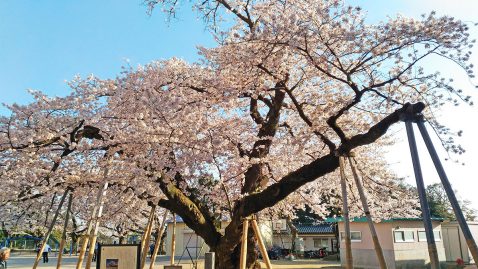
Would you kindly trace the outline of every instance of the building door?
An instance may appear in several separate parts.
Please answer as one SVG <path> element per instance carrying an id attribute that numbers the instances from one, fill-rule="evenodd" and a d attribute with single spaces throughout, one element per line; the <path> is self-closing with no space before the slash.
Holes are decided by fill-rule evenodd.
<path id="1" fill-rule="evenodd" d="M 443 236 L 446 258 L 447 261 L 456 261 L 457 257 L 463 259 L 462 251 L 460 242 L 459 233 L 458 227 L 448 227 L 443 229 Z"/>

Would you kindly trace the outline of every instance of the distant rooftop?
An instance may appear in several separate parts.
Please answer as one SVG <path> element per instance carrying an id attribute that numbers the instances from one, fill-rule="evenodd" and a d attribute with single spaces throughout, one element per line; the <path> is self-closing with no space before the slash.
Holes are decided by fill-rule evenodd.
<path id="1" fill-rule="evenodd" d="M 318 225 L 296 225 L 296 227 L 298 231 L 299 234 L 333 234 L 334 232 L 332 225 L 328 224 L 320 224 Z"/>

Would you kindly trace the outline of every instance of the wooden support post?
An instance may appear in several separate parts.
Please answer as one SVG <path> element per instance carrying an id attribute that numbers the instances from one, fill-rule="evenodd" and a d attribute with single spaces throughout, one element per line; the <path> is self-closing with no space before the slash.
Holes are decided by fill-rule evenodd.
<path id="1" fill-rule="evenodd" d="M 204 269 L 215 269 L 215 253 L 213 252 L 206 252 L 205 255 L 205 262 Z"/>
<path id="2" fill-rule="evenodd" d="M 149 248 L 149 242 L 151 238 L 151 236 L 153 225 L 155 213 L 156 206 L 152 206 L 150 214 L 148 221 L 148 224 L 145 237 L 144 240 L 142 252 L 141 261 L 141 267 L 139 268 L 143 269 L 146 261 L 147 255 Z"/>
<path id="3" fill-rule="evenodd" d="M 151 227 L 152 223 L 151 216 L 151 211 L 150 214 L 148 218 L 147 224 L 141 237 L 141 250 L 142 252 L 145 247 L 146 238 L 149 230 Z"/>
<path id="4" fill-rule="evenodd" d="M 345 267 L 347 269 L 353 269 L 353 261 L 351 245 L 350 227 L 350 223 L 348 205 L 347 190 L 345 173 L 344 168 L 344 161 L 342 156 L 339 156 L 339 161 L 341 181 L 341 185 L 343 204 L 343 214 L 344 218 L 345 238 L 345 256 L 346 254 Z"/>
<path id="5" fill-rule="evenodd" d="M 423 122 L 423 119 L 419 119 L 417 123 L 421 134 L 423 138 L 429 153 L 432 159 L 448 198 L 450 202 L 458 222 L 465 238 L 466 242 L 476 264 L 478 261 L 478 249 L 477 245 L 469 228 L 454 192 L 443 167 L 434 146 Z"/>
<path id="6" fill-rule="evenodd" d="M 144 231 L 141 236 L 140 247 L 141 251 L 143 251 L 144 247 L 145 240 L 147 232 L 150 226 L 150 219 L 148 216 L 148 219 L 146 227 L 145 226 Z"/>
<path id="7" fill-rule="evenodd" d="M 175 261 L 175 245 L 176 221 L 176 214 L 173 214 L 173 225 L 172 232 L 171 249 L 170 264 L 173 265 L 174 265 Z"/>
<path id="8" fill-rule="evenodd" d="M 154 265 L 159 249 L 162 240 L 161 239 L 163 235 L 165 230 L 166 220 L 169 212 L 166 210 L 163 216 L 162 222 L 160 226 L 160 227 L 157 228 L 157 236 L 155 242 L 155 246 L 151 259 L 151 261 L 149 269 L 154 269 Z"/>
<path id="9" fill-rule="evenodd" d="M 89 237 L 92 231 L 97 212 L 99 208 L 99 206 L 102 201 L 103 197 L 106 193 L 106 189 L 108 188 L 108 183 L 105 183 L 103 188 L 99 190 L 96 201 L 96 204 L 94 205 L 91 217 L 88 223 L 88 228 L 86 233 L 84 237 L 82 246 L 80 250 L 79 256 L 77 262 L 76 269 L 81 269 L 84 258 L 89 241 Z"/>
<path id="10" fill-rule="evenodd" d="M 238 269 L 246 269 L 247 251 L 247 243 L 249 223 L 248 219 L 244 219 L 243 222 L 242 239 L 240 257 L 240 268 Z"/>
<path id="11" fill-rule="evenodd" d="M 54 226 L 58 217 L 60 211 L 62 207 L 67 195 L 71 188 L 67 188 L 62 196 L 59 204 L 51 223 L 49 228 L 45 236 L 39 251 L 34 262 L 33 269 L 36 269 L 42 256 L 42 254 L 51 234 Z"/>
<path id="12" fill-rule="evenodd" d="M 102 199 L 106 194 L 108 186 L 108 183 L 105 183 L 101 197 L 97 215 L 94 222 L 94 228 L 89 238 L 90 244 L 88 255 L 86 262 L 86 269 L 91 269 L 92 257 L 93 256 L 96 244 L 98 231 L 99 227 L 100 219 L 102 215 L 104 200 Z"/>
<path id="13" fill-rule="evenodd" d="M 63 228 L 61 240 L 60 245 L 59 254 L 58 252 L 57 267 L 55 268 L 60 269 L 61 267 L 62 257 L 63 253 L 63 249 L 66 242 L 66 234 L 68 226 L 69 218 L 69 214 L 71 209 L 72 201 L 73 198 L 71 193 L 70 192 L 69 199 L 69 200 L 66 213 L 65 216 L 65 220 Z"/>
<path id="14" fill-rule="evenodd" d="M 263 258 L 263 262 L 266 264 L 266 268 L 268 269 L 272 269 L 272 266 L 270 261 L 268 255 L 264 242 L 263 242 L 259 227 L 258 226 L 256 219 L 252 219 L 251 224 L 252 222 L 252 227 L 256 236 L 259 247 L 260 250 Z"/>
<path id="15" fill-rule="evenodd" d="M 416 180 L 417 184 L 417 189 L 421 206 L 423 219 L 425 230 L 428 246 L 429 258 L 430 256 L 431 269 L 439 269 L 439 262 L 436 244 L 433 233 L 433 228 L 431 220 L 431 216 L 427 199 L 426 194 L 418 153 L 412 123 L 410 119 L 405 121 L 406 128 L 409 144 L 412 161 Z"/>
<path id="16" fill-rule="evenodd" d="M 360 179 L 357 172 L 354 164 L 350 156 L 348 159 L 354 178 L 359 194 L 361 202 L 368 224 L 371 233 L 374 246 L 377 257 L 377 259 L 381 269 L 387 269 L 387 267 L 382 248 L 379 241 L 375 228 L 371 215 L 368 205 L 367 199 Z"/>

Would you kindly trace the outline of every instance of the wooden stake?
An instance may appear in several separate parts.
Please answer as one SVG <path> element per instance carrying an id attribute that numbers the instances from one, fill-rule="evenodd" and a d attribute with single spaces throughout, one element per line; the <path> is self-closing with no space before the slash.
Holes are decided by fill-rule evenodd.
<path id="1" fill-rule="evenodd" d="M 57 261 L 57 267 L 55 268 L 60 269 L 61 267 L 62 257 L 63 253 L 63 249 L 66 242 L 66 233 L 68 225 L 69 219 L 69 214 L 71 209 L 72 201 L 73 198 L 71 193 L 70 192 L 69 199 L 69 200 L 66 213 L 65 216 L 65 220 L 60 244 L 60 248 Z"/>
<path id="2" fill-rule="evenodd" d="M 146 232 L 143 245 L 141 261 L 141 267 L 139 268 L 143 269 L 145 264 L 147 255 L 149 248 L 149 243 L 151 236 L 152 229 L 153 225 L 155 212 L 156 206 L 152 206 L 148 222 L 147 231 L 146 229 L 145 234 Z"/>
<path id="3" fill-rule="evenodd" d="M 76 269 L 81 269 L 84 258 L 89 240 L 89 234 L 91 233 L 93 220 L 91 219 L 90 219 L 88 224 L 88 228 L 87 233 L 82 235 L 83 242 L 82 243 L 80 251 L 77 262 Z M 96 215 L 96 212 L 95 213 Z"/>
<path id="4" fill-rule="evenodd" d="M 147 232 L 150 226 L 150 217 L 148 217 L 147 225 L 145 226 L 144 231 L 141 236 L 140 244 L 140 248 L 142 252 L 144 248 L 145 239 Z"/>
<path id="5" fill-rule="evenodd" d="M 377 257 L 381 269 L 387 269 L 387 267 L 382 248 L 379 241 L 375 228 L 371 215 L 368 205 L 367 199 L 361 182 L 357 172 L 354 164 L 350 156 L 348 159 L 354 178 L 359 194 L 362 205 L 368 224 L 371 233 L 374 246 Z"/>
<path id="6" fill-rule="evenodd" d="M 103 209 L 104 203 L 103 199 L 106 194 L 108 186 L 108 183 L 105 183 L 101 197 L 97 215 L 95 220 L 94 229 L 89 239 L 90 243 L 90 246 L 87 259 L 86 262 L 86 269 L 91 269 L 92 257 L 93 256 L 96 244 L 98 231 L 99 227 L 100 219 L 101 218 Z"/>
<path id="7" fill-rule="evenodd" d="M 341 179 L 341 185 L 343 204 L 344 228 L 345 226 L 345 246 L 346 262 L 345 260 L 346 269 L 353 269 L 353 261 L 351 245 L 350 230 L 350 222 L 349 218 L 348 205 L 347 190 L 345 174 L 344 169 L 344 161 L 342 156 L 339 156 L 340 173 Z"/>
<path id="8" fill-rule="evenodd" d="M 88 228 L 86 233 L 84 237 L 83 244 L 80 250 L 80 253 L 77 262 L 76 269 L 81 269 L 84 258 L 89 241 L 89 237 L 93 228 L 94 220 L 95 220 L 98 209 L 103 197 L 106 193 L 106 189 L 108 188 L 108 183 L 105 183 L 103 189 L 100 189 L 97 196 L 96 203 L 93 208 L 92 214 L 90 219 L 88 223 Z"/>
<path id="9" fill-rule="evenodd" d="M 174 265 L 175 261 L 175 242 L 176 224 L 176 214 L 173 214 L 173 223 L 172 234 L 171 247 L 171 251 L 170 264 L 173 265 Z"/>
<path id="10" fill-rule="evenodd" d="M 145 247 L 145 244 L 148 230 L 149 230 L 152 224 L 151 215 L 151 211 L 150 214 L 148 218 L 147 224 L 141 237 L 141 251 L 143 251 Z"/>
<path id="11" fill-rule="evenodd" d="M 159 249 L 161 243 L 161 239 L 164 233 L 165 229 L 166 220 L 169 212 L 166 210 L 163 216 L 162 222 L 160 227 L 158 227 L 157 232 L 157 237 L 155 241 L 155 246 L 152 257 L 151 256 L 151 261 L 149 269 L 154 269 L 154 265 Z"/>
<path id="12" fill-rule="evenodd" d="M 248 219 L 244 219 L 243 224 L 242 242 L 241 246 L 240 261 L 240 269 L 246 269 L 247 251 L 247 242 L 249 222 Z"/>
<path id="13" fill-rule="evenodd" d="M 36 269 L 42 256 L 42 254 L 50 236 L 52 232 L 53 228 L 55 224 L 61 208 L 62 207 L 67 195 L 71 188 L 67 188 L 62 196 L 59 204 L 51 223 L 47 233 L 46 234 L 39 251 L 36 258 L 34 262 L 33 269 Z"/>
<path id="14" fill-rule="evenodd" d="M 272 269 L 272 266 L 270 261 L 268 255 L 264 242 L 263 242 L 259 227 L 258 226 L 257 221 L 254 219 L 252 219 L 251 224 L 252 222 L 252 227 L 253 229 L 258 242 L 259 248 L 261 252 L 263 259 L 264 263 L 266 264 L 266 268 L 268 269 Z"/>

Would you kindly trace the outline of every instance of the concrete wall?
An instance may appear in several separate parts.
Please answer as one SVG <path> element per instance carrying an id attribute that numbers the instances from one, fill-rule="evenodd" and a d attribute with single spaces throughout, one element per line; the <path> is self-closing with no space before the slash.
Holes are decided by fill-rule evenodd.
<path id="1" fill-rule="evenodd" d="M 405 230 L 414 232 L 414 242 L 394 242 L 394 251 L 396 264 L 397 268 L 419 268 L 423 267 L 430 262 L 428 251 L 428 246 L 426 241 L 418 241 L 418 231 L 425 231 L 424 226 L 422 221 L 398 221 L 396 222 L 392 222 L 393 226 L 390 234 L 393 236 L 393 231 L 403 231 Z M 437 221 L 432 222 L 433 230 L 441 233 L 441 239 L 436 238 L 435 237 L 439 261 L 446 261 L 445 251 L 443 243 L 443 234 L 441 231 L 441 223 Z"/>
<path id="2" fill-rule="evenodd" d="M 424 231 L 423 225 L 423 221 L 395 221 L 393 222 L 374 223 L 377 233 L 388 267 L 392 269 L 420 268 L 424 268 L 429 261 L 428 249 L 426 241 L 418 242 L 418 231 Z M 351 231 L 358 231 L 362 233 L 362 240 L 359 242 L 352 242 L 352 253 L 354 260 L 354 266 L 361 268 L 379 268 L 377 261 L 372 239 L 367 222 L 351 222 Z M 394 242 L 394 231 L 406 231 L 414 231 L 414 242 Z M 445 261 L 445 251 L 442 240 L 436 242 L 440 261 Z M 345 262 L 345 247 L 344 242 L 341 237 L 341 260 Z M 440 222 L 433 222 L 434 231 L 441 231 Z M 340 232 L 344 231 L 344 224 L 342 221 L 338 226 Z"/>
<path id="3" fill-rule="evenodd" d="M 443 240 L 446 256 L 446 261 L 456 261 L 457 258 L 462 258 L 466 262 L 474 263 L 473 259 L 467 245 L 462 231 L 456 221 L 451 222 L 447 222 L 442 224 L 443 235 L 444 241 Z M 478 242 L 478 222 L 467 222 L 475 242 Z"/>
<path id="4" fill-rule="evenodd" d="M 362 238 L 360 242 L 356 242 L 352 241 L 352 254 L 354 261 L 354 266 L 356 267 L 369 269 L 370 268 L 379 268 L 379 265 L 376 256 L 371 234 L 367 222 L 352 222 L 349 230 L 361 232 Z M 389 269 L 395 269 L 395 260 L 393 248 L 393 238 L 391 233 L 392 225 L 389 223 L 375 223 L 375 227 L 385 258 L 387 265 Z M 345 242 L 340 236 L 340 251 L 341 261 L 345 261 Z M 344 231 L 344 223 L 340 222 L 338 226 L 339 233 Z"/>
<path id="5" fill-rule="evenodd" d="M 352 252 L 354 268 L 369 269 L 376 269 L 380 267 L 376 258 L 376 254 L 374 249 L 356 249 L 352 248 Z M 383 250 L 384 255 L 387 266 L 388 269 L 396 269 L 393 250 Z M 340 254 L 340 258 L 342 262 L 342 266 L 344 266 L 345 256 L 345 250 L 341 249 Z"/>
<path id="6" fill-rule="evenodd" d="M 362 240 L 359 242 L 352 242 L 352 248 L 359 249 L 374 249 L 373 241 L 370 232 L 367 222 L 351 222 L 350 229 L 352 231 L 356 231 L 361 232 L 362 236 Z M 392 227 L 391 223 L 386 222 L 384 223 L 375 223 L 375 227 L 381 245 L 383 249 L 393 250 L 393 237 L 391 233 L 391 229 Z M 338 226 L 339 234 L 344 231 L 344 223 L 340 222 Z M 344 248 L 344 240 L 340 237 L 341 245 L 340 243 L 341 248 Z"/>

